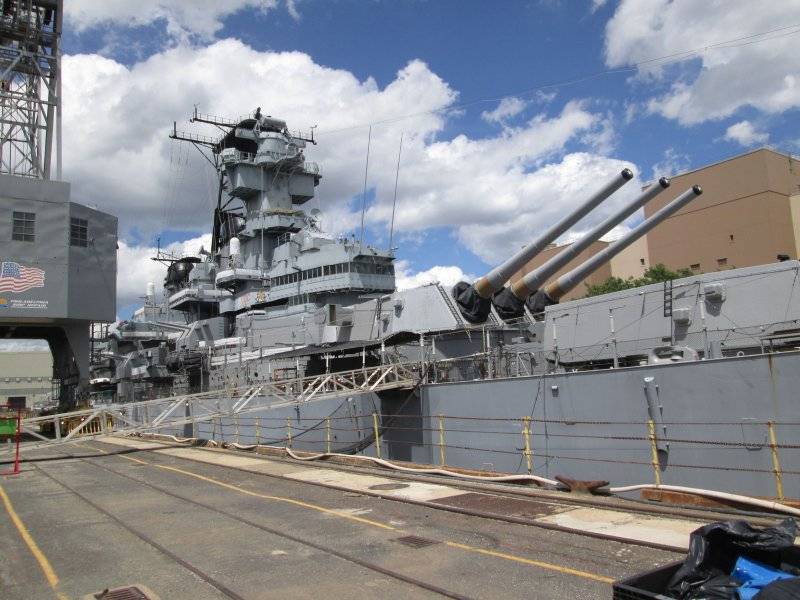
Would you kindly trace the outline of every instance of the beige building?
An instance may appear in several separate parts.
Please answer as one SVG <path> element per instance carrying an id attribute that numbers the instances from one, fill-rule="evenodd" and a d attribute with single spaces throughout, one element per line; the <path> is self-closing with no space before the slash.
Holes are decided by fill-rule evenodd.
<path id="1" fill-rule="evenodd" d="M 0 404 L 8 404 L 11 397 L 11 404 L 19 403 L 19 408 L 24 401 L 24 407 L 29 409 L 49 404 L 53 395 L 52 374 L 52 358 L 50 352 L 34 351 L 27 351 L 17 352 L 5 351 L 0 353 Z"/>
<path id="2" fill-rule="evenodd" d="M 800 246 L 800 162 L 791 156 L 764 148 L 673 177 L 671 187 L 645 207 L 645 216 L 649 216 L 691 185 L 700 184 L 705 193 L 661 224 L 646 236 L 650 260 L 653 264 L 662 263 L 671 268 L 687 267 L 700 273 L 772 263 L 782 254 L 796 260 Z"/>
<path id="3" fill-rule="evenodd" d="M 649 266 L 661 263 L 674 270 L 688 268 L 699 273 L 777 262 L 779 254 L 796 260 L 800 254 L 800 161 L 788 155 L 763 148 L 672 177 L 672 185 L 644 208 L 645 218 L 650 216 L 693 184 L 703 186 L 704 193 L 611 260 L 564 297 L 567 301 L 585 296 L 586 284 L 597 284 L 612 276 L 623 278 L 640 277 Z M 539 266 L 566 247 L 551 245 L 512 278 L 512 282 Z M 606 246 L 607 242 L 597 241 L 553 277 L 551 281 L 570 270 Z"/>

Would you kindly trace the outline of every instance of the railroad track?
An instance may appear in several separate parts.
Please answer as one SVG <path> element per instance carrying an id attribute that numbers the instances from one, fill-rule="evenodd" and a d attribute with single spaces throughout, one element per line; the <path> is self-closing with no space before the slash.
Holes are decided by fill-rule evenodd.
<path id="1" fill-rule="evenodd" d="M 472 600 L 469 597 L 417 579 L 327 546 L 258 523 L 234 513 L 194 499 L 183 496 L 164 488 L 120 472 L 82 456 L 56 450 L 66 458 L 78 460 L 115 475 L 132 481 L 139 485 L 179 500 L 193 506 L 203 508 L 264 532 L 333 556 L 361 567 L 443 597 L 459 600 Z M 204 571 L 193 565 L 101 506 L 36 463 L 32 463 L 40 473 L 114 522 L 133 535 L 197 576 L 225 596 L 234 600 L 246 599 Z M 86 445 L 91 449 L 96 451 L 99 449 Z M 103 453 L 112 456 L 116 453 Z"/>

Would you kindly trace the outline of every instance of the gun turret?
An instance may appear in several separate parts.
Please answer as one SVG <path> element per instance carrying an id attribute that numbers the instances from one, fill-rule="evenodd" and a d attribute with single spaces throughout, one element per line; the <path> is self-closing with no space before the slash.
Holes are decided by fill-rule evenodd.
<path id="1" fill-rule="evenodd" d="M 615 213 L 604 220 L 585 235 L 513 284 L 510 288 L 506 288 L 494 296 L 493 303 L 500 317 L 506 320 L 521 317 L 524 313 L 524 302 L 535 292 L 556 272 L 571 261 L 592 244 L 646 204 L 670 185 L 669 179 L 662 177 L 657 183 L 647 188 L 634 200 Z"/>
<path id="2" fill-rule="evenodd" d="M 582 204 L 579 208 L 564 217 L 541 235 L 533 242 L 471 285 L 465 282 L 458 283 L 453 289 L 453 295 L 464 318 L 472 323 L 482 323 L 487 319 L 491 308 L 491 296 L 504 287 L 508 279 L 526 263 L 617 190 L 634 177 L 631 169 L 625 168 L 619 174 Z"/>
<path id="3" fill-rule="evenodd" d="M 543 311 L 545 307 L 556 303 L 566 294 L 603 264 L 608 261 L 670 216 L 697 197 L 702 194 L 703 190 L 699 185 L 694 185 L 658 211 L 638 226 L 574 269 L 530 296 L 527 301 L 528 307 L 534 313 Z"/>

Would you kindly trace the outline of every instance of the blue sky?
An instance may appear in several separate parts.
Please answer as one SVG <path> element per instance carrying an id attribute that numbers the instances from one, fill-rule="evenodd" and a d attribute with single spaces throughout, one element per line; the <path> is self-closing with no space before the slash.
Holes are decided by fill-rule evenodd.
<path id="1" fill-rule="evenodd" d="M 65 65 L 65 175 L 81 200 L 118 213 L 125 252 L 121 257 L 120 314 L 128 313 L 144 276 L 153 277 L 152 266 L 144 261 L 157 236 L 164 244 L 195 240 L 207 229 L 210 187 L 200 158 L 163 140 L 173 120 L 185 120 L 197 101 L 201 110 L 235 115 L 263 104 L 266 112 L 283 105 L 293 129 L 319 124 L 320 145 L 307 151 L 307 158 L 321 160 L 324 177 L 317 196 L 332 231 L 345 231 L 358 211 L 368 125 L 374 121 L 368 217 L 370 241 L 387 244 L 387 212 L 400 133 L 408 138 L 408 156 L 401 166 L 398 258 L 407 277 L 437 267 L 456 267 L 449 275 L 479 274 L 517 247 L 622 165 L 632 164 L 641 181 L 706 164 L 767 144 L 797 153 L 800 75 L 796 59 L 800 27 L 800 2 L 775 2 L 752 16 L 747 2 L 581 1 L 535 0 L 493 3 L 472 1 L 236 0 L 222 6 L 199 0 L 196 14 L 176 0 L 143 0 L 134 14 L 126 3 L 68 0 L 64 40 Z M 165 217 L 164 202 L 182 218 Z M 69 157 L 81 148 L 83 165 Z M 123 138 L 125 153 L 113 148 Z"/>

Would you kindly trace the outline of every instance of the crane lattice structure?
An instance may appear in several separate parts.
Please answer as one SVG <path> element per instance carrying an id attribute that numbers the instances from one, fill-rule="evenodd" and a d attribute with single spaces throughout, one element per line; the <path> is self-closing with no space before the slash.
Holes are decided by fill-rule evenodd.
<path id="1" fill-rule="evenodd" d="M 63 0 L 0 0 L 0 173 L 42 179 L 51 179 L 53 167 L 51 158 L 54 144 L 56 151 L 55 179 L 61 179 L 61 115 L 60 40 L 62 28 Z"/>

